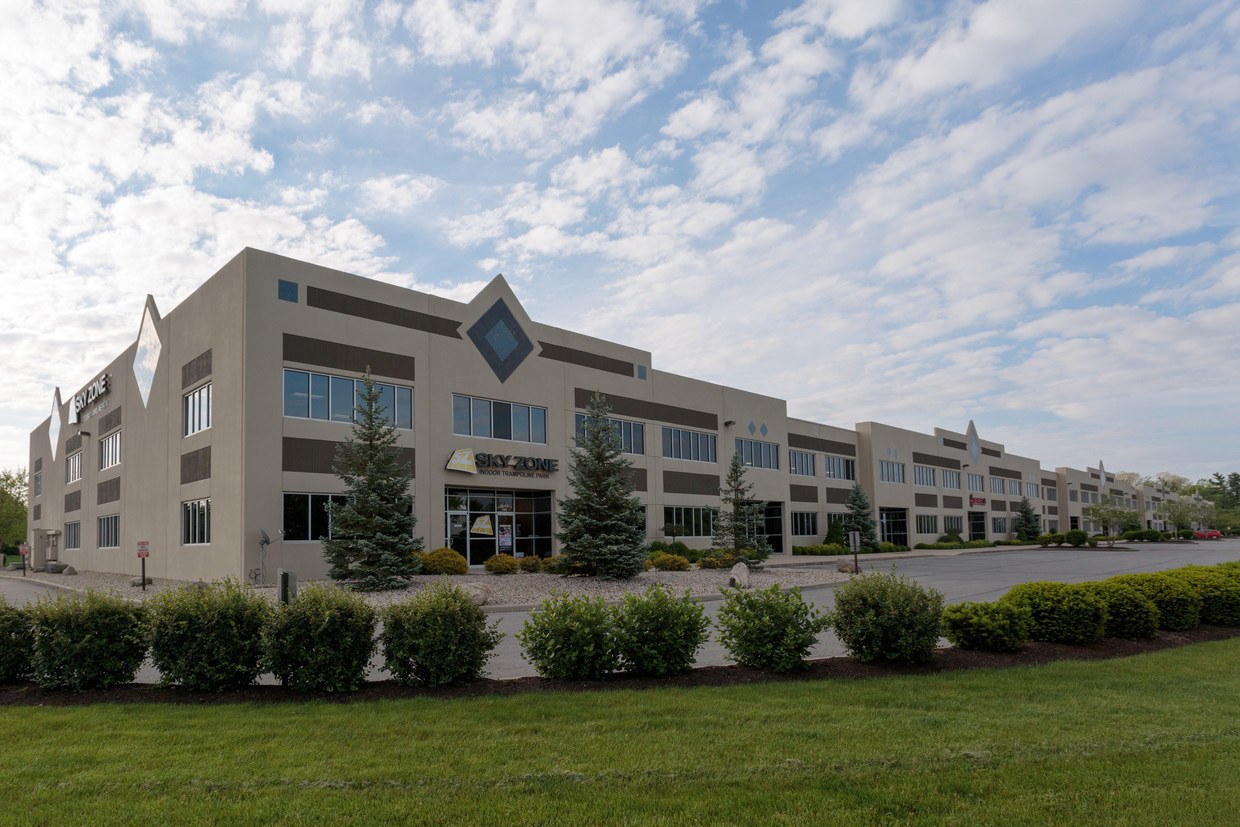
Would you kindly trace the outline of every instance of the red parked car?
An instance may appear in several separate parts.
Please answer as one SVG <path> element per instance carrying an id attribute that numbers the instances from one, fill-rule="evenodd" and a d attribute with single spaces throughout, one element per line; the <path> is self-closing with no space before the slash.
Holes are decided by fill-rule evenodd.
<path id="1" fill-rule="evenodd" d="M 1213 529 L 1203 530 L 1194 532 L 1194 539 L 1215 539 L 1219 540 L 1223 539 L 1221 532 Z"/>

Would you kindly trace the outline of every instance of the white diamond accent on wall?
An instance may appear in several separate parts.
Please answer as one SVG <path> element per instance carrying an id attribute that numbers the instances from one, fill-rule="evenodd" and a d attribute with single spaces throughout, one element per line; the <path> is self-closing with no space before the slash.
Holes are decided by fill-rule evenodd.
<path id="1" fill-rule="evenodd" d="M 138 339 L 138 345 L 133 364 L 134 375 L 145 408 L 148 402 L 162 346 L 156 327 L 148 308 L 145 309 Z"/>
<path id="2" fill-rule="evenodd" d="M 51 448 L 51 455 L 53 460 L 55 460 L 58 446 L 58 441 L 61 428 L 60 421 L 60 417 L 61 401 L 58 387 L 54 393 L 49 426 L 49 437 Z"/>
<path id="3" fill-rule="evenodd" d="M 972 460 L 972 464 L 977 467 L 979 463 L 981 448 L 974 422 L 970 421 L 966 434 L 967 438 L 967 447 Z"/>

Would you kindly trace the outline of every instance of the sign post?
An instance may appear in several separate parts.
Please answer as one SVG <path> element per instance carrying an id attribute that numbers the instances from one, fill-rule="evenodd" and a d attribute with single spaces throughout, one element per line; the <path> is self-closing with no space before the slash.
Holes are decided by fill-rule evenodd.
<path id="1" fill-rule="evenodd" d="M 149 541 L 138 541 L 137 546 L 137 555 L 141 562 L 141 586 L 144 592 L 147 580 L 145 570 L 146 560 L 149 555 Z"/>
<path id="2" fill-rule="evenodd" d="M 19 545 L 19 552 L 22 558 L 22 574 L 25 578 L 27 567 L 28 559 L 30 552 L 30 546 L 26 542 Z"/>
<path id="3" fill-rule="evenodd" d="M 855 571 L 860 572 L 858 556 L 860 544 L 860 535 L 859 531 L 850 531 L 848 535 L 848 540 L 850 548 L 854 555 L 854 563 Z"/>

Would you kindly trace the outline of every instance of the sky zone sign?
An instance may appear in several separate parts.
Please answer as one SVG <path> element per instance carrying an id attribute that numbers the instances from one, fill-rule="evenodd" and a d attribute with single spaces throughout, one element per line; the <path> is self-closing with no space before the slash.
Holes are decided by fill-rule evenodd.
<path id="1" fill-rule="evenodd" d="M 559 459 L 475 452 L 471 449 L 456 449 L 444 467 L 448 470 L 455 470 L 475 474 L 546 478 L 549 474 L 559 470 Z"/>

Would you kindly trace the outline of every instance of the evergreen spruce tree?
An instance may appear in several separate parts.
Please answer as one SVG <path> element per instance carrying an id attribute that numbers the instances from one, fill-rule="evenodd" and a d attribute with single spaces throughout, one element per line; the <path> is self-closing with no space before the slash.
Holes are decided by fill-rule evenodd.
<path id="1" fill-rule="evenodd" d="M 854 484 L 846 503 L 846 512 L 843 519 L 843 528 L 846 539 L 849 532 L 856 531 L 860 533 L 860 547 L 865 548 L 877 549 L 878 545 L 877 527 L 870 501 L 860 482 Z"/>
<path id="2" fill-rule="evenodd" d="M 1041 532 L 1041 523 L 1034 507 L 1027 497 L 1022 497 L 1017 510 L 1013 528 L 1019 539 L 1025 541 L 1035 541 Z"/>
<path id="3" fill-rule="evenodd" d="M 842 520 L 831 520 L 829 527 L 824 539 L 824 544 L 831 544 L 847 546 L 847 538 L 844 532 L 843 524 Z"/>
<path id="4" fill-rule="evenodd" d="M 715 517 L 713 527 L 712 550 L 734 550 L 739 556 L 742 551 L 753 553 L 743 556 L 747 565 L 756 566 L 770 555 L 770 547 L 765 535 L 765 518 L 763 502 L 751 499 L 754 485 L 745 480 L 746 468 L 739 453 L 734 453 L 721 491 L 722 507 Z"/>
<path id="5" fill-rule="evenodd" d="M 329 564 L 329 576 L 357 590 L 368 591 L 403 588 L 420 567 L 415 553 L 423 548 L 422 539 L 412 536 L 417 519 L 413 516 L 410 489 L 413 473 L 409 465 L 398 463 L 397 433 L 386 409 L 380 403 L 380 392 L 367 369 L 354 414 L 351 437 L 337 448 L 333 469 L 346 486 L 345 503 L 329 503 L 328 509 L 333 538 L 323 541 L 324 555 Z"/>
<path id="6" fill-rule="evenodd" d="M 584 429 L 572 451 L 568 479 L 571 495 L 558 501 L 558 531 L 555 535 L 562 545 L 562 553 L 571 570 L 610 579 L 629 579 L 645 570 L 646 515 L 634 492 L 631 462 L 622 456 L 620 434 L 605 422 L 610 410 L 596 391 L 587 408 Z"/>

